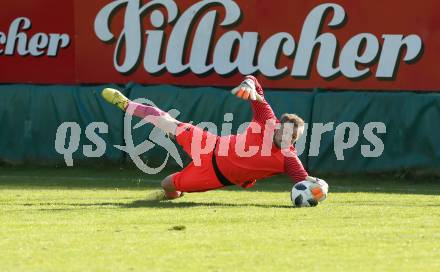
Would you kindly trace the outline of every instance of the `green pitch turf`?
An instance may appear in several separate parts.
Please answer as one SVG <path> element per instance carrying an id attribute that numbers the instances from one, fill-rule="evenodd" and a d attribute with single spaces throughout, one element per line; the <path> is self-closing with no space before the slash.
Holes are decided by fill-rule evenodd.
<path id="1" fill-rule="evenodd" d="M 0 168 L 0 271 L 440 271 L 440 183 L 422 181 L 407 181 L 373 178 L 327 178 L 331 192 L 328 199 L 315 208 L 292 209 L 289 197 L 290 185 L 283 177 L 261 181 L 251 190 L 230 189 L 196 194 L 186 194 L 184 198 L 170 202 L 144 202 L 145 196 L 157 189 L 160 177 L 145 176 L 134 170 L 62 170 L 23 170 Z"/>

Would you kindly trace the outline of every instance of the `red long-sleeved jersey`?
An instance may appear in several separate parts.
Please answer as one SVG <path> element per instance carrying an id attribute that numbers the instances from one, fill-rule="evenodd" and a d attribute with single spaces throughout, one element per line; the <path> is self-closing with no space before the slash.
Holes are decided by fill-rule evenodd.
<path id="1" fill-rule="evenodd" d="M 274 114 L 272 109 L 268 103 L 264 98 L 264 92 L 257 80 L 253 76 L 248 76 L 248 78 L 254 81 L 258 94 L 263 98 L 264 102 L 251 101 L 253 116 L 251 123 L 244 133 L 233 135 L 219 137 L 219 143 L 216 149 L 218 167 L 222 174 L 231 182 L 237 184 L 251 185 L 258 179 L 267 177 L 282 173 L 286 173 L 295 183 L 304 180 L 308 175 L 297 155 L 294 145 L 283 151 L 273 143 L 273 137 L 274 127 L 279 121 Z"/>

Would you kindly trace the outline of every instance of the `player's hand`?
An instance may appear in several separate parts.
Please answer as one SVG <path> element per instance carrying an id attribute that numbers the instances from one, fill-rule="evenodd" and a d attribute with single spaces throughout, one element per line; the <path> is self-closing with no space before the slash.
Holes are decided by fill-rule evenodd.
<path id="1" fill-rule="evenodd" d="M 317 187 L 311 189 L 312 195 L 313 193 L 314 198 L 320 202 L 326 199 L 328 192 L 329 187 L 326 181 L 323 181 L 325 180 L 314 177 L 308 176 L 306 179 L 306 180 L 317 184 L 319 186 L 315 186 Z"/>
<path id="2" fill-rule="evenodd" d="M 256 101 L 263 102 L 263 98 L 258 94 L 256 90 L 255 83 L 250 79 L 246 79 L 238 86 L 234 88 L 231 92 L 234 95 L 244 100 L 251 100 Z"/>

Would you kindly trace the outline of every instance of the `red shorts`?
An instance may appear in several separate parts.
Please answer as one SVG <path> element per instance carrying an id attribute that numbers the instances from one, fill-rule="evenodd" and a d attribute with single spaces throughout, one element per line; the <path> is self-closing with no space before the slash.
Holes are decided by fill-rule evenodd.
<path id="1" fill-rule="evenodd" d="M 183 192 L 200 192 L 222 188 L 223 186 L 218 179 L 213 168 L 212 161 L 213 149 L 205 154 L 196 154 L 196 150 L 192 144 L 194 140 L 201 139 L 201 147 L 206 147 L 206 143 L 214 141 L 215 142 L 218 136 L 187 123 L 181 123 L 178 127 L 178 131 L 176 137 L 177 142 L 193 160 L 190 164 L 186 166 L 183 170 L 173 175 L 173 182 L 176 190 Z M 194 135 L 198 133 L 198 137 Z"/>

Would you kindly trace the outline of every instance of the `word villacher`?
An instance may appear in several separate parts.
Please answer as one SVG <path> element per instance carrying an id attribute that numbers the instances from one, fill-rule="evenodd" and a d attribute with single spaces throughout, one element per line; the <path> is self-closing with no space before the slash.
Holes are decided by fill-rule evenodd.
<path id="1" fill-rule="evenodd" d="M 127 73 L 133 70 L 143 54 L 143 66 L 146 72 L 155 74 L 164 70 L 175 75 L 189 70 L 195 74 L 203 74 L 215 71 L 217 74 L 226 75 L 237 69 L 242 74 L 250 74 L 259 72 L 268 77 L 275 77 L 289 73 L 294 77 L 309 77 L 313 51 L 317 50 L 317 59 L 316 68 L 319 75 L 324 78 L 330 78 L 340 74 L 351 79 L 358 79 L 369 75 L 371 66 L 378 64 L 375 74 L 377 78 L 392 78 L 397 71 L 400 62 L 413 63 L 422 54 L 423 46 L 421 38 L 415 34 L 405 36 L 401 34 L 382 34 L 381 39 L 370 33 L 360 33 L 352 37 L 338 50 L 338 40 L 335 34 L 323 31 L 326 27 L 337 32 L 336 28 L 341 27 L 346 19 L 346 12 L 342 6 L 332 3 L 322 4 L 312 9 L 305 19 L 300 36 L 297 42 L 291 34 L 284 32 L 276 33 L 261 43 L 261 47 L 257 50 L 259 32 L 240 32 L 232 30 L 226 32 L 214 43 L 212 42 L 213 34 L 217 28 L 224 28 L 237 23 L 242 15 L 240 8 L 234 1 L 206 0 L 197 2 L 181 13 L 173 0 L 153 0 L 141 6 L 138 0 L 118 0 L 110 3 L 101 9 L 95 19 L 94 29 L 97 36 L 102 42 L 110 42 L 116 37 L 109 28 L 113 12 L 125 12 L 122 29 L 117 38 L 114 54 L 114 68 L 121 73 Z M 279 67 L 278 61 L 281 56 L 294 57 L 292 66 Z M 155 29 L 144 29 L 140 19 L 149 11 L 151 24 Z M 165 24 L 174 24 L 171 33 L 165 35 L 162 29 Z M 224 8 L 225 14 L 222 21 L 216 19 L 219 15 L 216 6 Z M 240 45 L 235 59 L 231 60 L 231 56 L 236 44 Z M 186 55 L 189 62 L 183 62 Z M 207 59 L 211 51 L 212 59 Z M 195 34 L 190 42 L 191 33 Z M 327 27 L 323 24 L 328 21 Z M 125 49 L 125 54 L 120 53 Z M 160 56 L 164 56 L 163 62 Z M 194 25 L 195 29 L 190 28 Z"/>
<path id="2" fill-rule="evenodd" d="M 37 33 L 29 38 L 25 31 L 31 29 L 32 24 L 30 19 L 25 17 L 18 17 L 10 25 L 8 33 L 0 32 L 0 55 L 13 55 L 16 53 L 21 56 L 25 56 L 29 54 L 33 56 L 38 56 L 45 55 L 53 57 L 57 56 L 58 52 L 60 48 L 66 48 L 70 43 L 70 38 L 68 34 L 62 33 L 51 33 L 47 34 L 41 32 Z"/>

